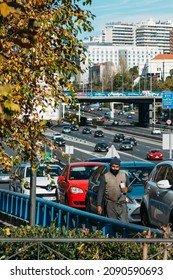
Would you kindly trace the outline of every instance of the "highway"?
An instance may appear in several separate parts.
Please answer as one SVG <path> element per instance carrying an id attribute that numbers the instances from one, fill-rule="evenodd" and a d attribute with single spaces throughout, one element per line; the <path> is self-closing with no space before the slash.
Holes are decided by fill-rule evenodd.
<path id="1" fill-rule="evenodd" d="M 99 127 L 105 133 L 103 138 L 94 138 L 94 131 L 98 128 L 94 127 L 91 127 L 92 131 L 92 134 L 82 134 L 83 126 L 79 127 L 79 131 L 73 131 L 69 134 L 63 134 L 64 139 L 66 140 L 66 144 L 74 148 L 74 152 L 70 157 L 64 156 L 57 150 L 53 151 L 53 156 L 60 160 L 63 164 L 67 164 L 69 162 L 84 161 L 92 157 L 105 157 L 107 153 L 98 152 L 94 152 L 94 148 L 96 143 L 104 141 L 108 144 L 108 146 L 114 145 L 122 161 L 140 160 L 145 161 L 147 151 L 152 148 L 158 148 L 162 150 L 162 135 L 155 136 L 151 135 L 151 128 L 143 128 L 131 126 L 128 122 L 125 124 L 117 126 L 111 126 L 112 121 L 106 121 L 106 127 Z M 132 136 L 136 138 L 137 142 L 137 146 L 134 146 L 133 151 L 119 151 L 119 143 L 113 142 L 113 138 L 114 134 L 119 132 L 123 133 L 127 136 Z M 56 126 L 51 129 L 47 129 L 46 136 L 51 140 L 52 136 L 55 131 L 62 132 L 62 126 L 66 124 L 64 122 L 61 126 Z M 169 158 L 169 150 L 163 150 L 164 159 Z M 8 184 L 1 184 L 0 188 L 8 189 Z M 11 154 L 15 152 L 7 148 L 5 152 Z M 120 119 L 125 121 L 125 116 L 118 116 Z M 103 112 L 95 112 L 95 114 L 99 114 L 103 115 Z M 62 151 L 66 152 L 65 151 L 65 147 L 62 147 Z M 155 161 L 156 164 L 159 161 Z"/>
<path id="2" fill-rule="evenodd" d="M 106 142 L 109 146 L 114 145 L 116 149 L 119 154 L 122 161 L 133 160 L 146 160 L 146 154 L 149 149 L 153 148 L 157 148 L 162 149 L 162 136 L 151 136 L 151 133 L 149 129 L 140 129 L 128 126 L 119 126 L 114 128 L 111 127 L 111 131 L 109 128 L 100 128 L 104 133 L 104 138 L 94 138 L 93 132 L 98 128 L 92 128 L 92 134 L 82 134 L 83 127 L 79 127 L 79 131 L 73 131 L 69 134 L 63 134 L 64 139 L 66 140 L 66 144 L 74 147 L 74 152 L 70 160 L 71 162 L 78 161 L 82 161 L 87 159 L 91 157 L 99 157 L 106 156 L 106 153 L 99 153 L 94 152 L 94 148 L 95 144 L 102 141 Z M 135 145 L 133 151 L 119 151 L 119 143 L 113 142 L 113 137 L 116 132 L 121 132 L 125 134 L 125 136 L 134 136 L 138 143 L 136 147 Z M 163 151 L 164 159 L 169 158 L 169 151 Z M 48 138 L 51 138 L 53 132 L 50 130 L 48 130 L 47 133 Z M 63 162 L 67 163 L 69 159 L 61 158 Z M 59 127 L 55 130 L 61 132 L 62 128 Z M 135 135 L 135 131 L 139 135 L 137 136 Z M 63 147 L 63 152 L 66 149 Z M 159 161 L 154 161 L 157 162 Z"/>

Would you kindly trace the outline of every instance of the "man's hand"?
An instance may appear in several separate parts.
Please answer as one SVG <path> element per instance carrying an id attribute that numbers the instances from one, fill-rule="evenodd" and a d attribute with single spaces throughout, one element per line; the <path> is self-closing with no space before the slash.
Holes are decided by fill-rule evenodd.
<path id="1" fill-rule="evenodd" d="M 100 216 L 102 213 L 102 207 L 101 206 L 97 206 L 97 212 Z"/>
<path id="2" fill-rule="evenodd" d="M 127 193 L 129 189 L 126 187 L 124 188 L 122 188 L 121 191 L 123 193 Z"/>

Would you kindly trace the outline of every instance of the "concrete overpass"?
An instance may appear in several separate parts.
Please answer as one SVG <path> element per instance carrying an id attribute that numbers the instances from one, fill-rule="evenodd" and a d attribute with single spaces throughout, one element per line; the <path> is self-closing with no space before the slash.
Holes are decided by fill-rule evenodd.
<path id="1" fill-rule="evenodd" d="M 139 126 L 144 127 L 151 123 L 152 115 L 155 106 L 155 102 L 162 102 L 162 96 L 77 96 L 77 99 L 79 103 L 87 102 L 88 103 L 94 103 L 98 102 L 103 103 L 110 102 L 110 104 L 112 104 L 111 108 L 114 110 L 113 108 L 113 104 L 117 102 L 126 103 L 133 104 L 131 103 L 138 105 L 139 110 L 138 119 Z"/>

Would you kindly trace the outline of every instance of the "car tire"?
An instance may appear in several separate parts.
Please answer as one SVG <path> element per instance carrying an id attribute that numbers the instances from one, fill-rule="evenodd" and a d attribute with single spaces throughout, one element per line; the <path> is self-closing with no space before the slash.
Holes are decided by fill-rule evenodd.
<path id="1" fill-rule="evenodd" d="M 141 218 L 141 222 L 143 226 L 148 226 L 146 227 L 150 226 L 149 218 L 148 215 L 146 207 L 143 205 L 141 205 L 140 214 Z"/>

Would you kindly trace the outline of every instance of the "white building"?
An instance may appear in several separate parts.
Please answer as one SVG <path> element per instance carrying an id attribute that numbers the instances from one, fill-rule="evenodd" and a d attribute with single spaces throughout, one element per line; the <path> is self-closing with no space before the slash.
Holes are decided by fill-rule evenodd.
<path id="1" fill-rule="evenodd" d="M 107 23 L 104 30 L 102 32 L 102 41 L 99 42 L 112 43 L 119 45 L 123 44 L 126 45 L 130 45 L 143 46 L 154 47 L 156 46 L 162 49 L 164 53 L 170 53 L 170 32 L 173 27 L 173 23 L 169 20 L 165 22 L 156 21 L 158 22 L 156 22 L 152 19 L 148 19 L 150 20 L 139 22 L 140 23 L 127 24 L 119 22 L 117 22 Z"/>
<path id="2" fill-rule="evenodd" d="M 170 70 L 173 70 L 173 54 L 161 54 L 156 56 L 148 62 L 148 73 L 152 73 L 152 75 L 156 75 L 160 78 L 158 79 L 163 79 L 164 82 L 169 75 L 170 77 Z"/>
<path id="3" fill-rule="evenodd" d="M 102 32 L 102 42 L 112 43 L 118 45 L 135 45 L 135 29 L 133 24 L 127 24 L 119 22 L 114 23 L 114 22 L 110 23 L 107 23 L 104 30 Z"/>
<path id="4" fill-rule="evenodd" d="M 154 20 L 150 19 L 150 20 L 139 23 L 136 27 L 136 45 L 139 46 L 157 46 L 164 50 L 164 53 L 170 53 L 170 32 L 173 27 L 173 22 L 169 21 L 163 22 L 159 22 L 161 21 L 155 22 Z"/>
<path id="5" fill-rule="evenodd" d="M 92 65 L 105 64 L 103 63 L 109 62 L 113 63 L 114 67 L 114 70 L 115 74 L 118 70 L 123 60 L 124 61 L 128 70 L 134 66 L 138 66 L 139 71 L 139 75 L 141 75 L 143 71 L 143 69 L 147 62 L 149 61 L 157 55 L 164 53 L 162 52 L 164 51 L 157 47 L 143 47 L 123 45 L 119 46 L 111 44 L 107 44 L 103 43 L 102 44 L 94 43 L 89 43 L 84 45 L 87 49 L 87 59 L 85 67 L 86 71 L 81 77 L 80 75 L 80 82 L 86 84 L 89 80 L 89 72 L 91 68 L 89 65 L 89 61 L 91 61 Z"/>

